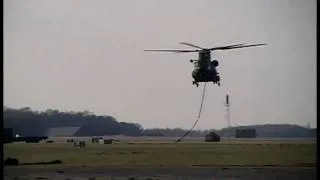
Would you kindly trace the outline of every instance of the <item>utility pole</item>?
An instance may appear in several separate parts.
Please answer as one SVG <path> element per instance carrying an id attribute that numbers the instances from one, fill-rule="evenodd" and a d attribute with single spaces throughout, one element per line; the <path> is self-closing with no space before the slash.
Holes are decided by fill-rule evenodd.
<path id="1" fill-rule="evenodd" d="M 312 137 L 311 129 L 310 125 L 310 121 L 309 120 L 307 124 L 308 136 Z"/>

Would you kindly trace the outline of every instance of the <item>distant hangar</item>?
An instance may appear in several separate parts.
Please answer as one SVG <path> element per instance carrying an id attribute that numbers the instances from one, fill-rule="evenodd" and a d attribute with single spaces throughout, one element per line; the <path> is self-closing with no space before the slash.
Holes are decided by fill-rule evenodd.
<path id="1" fill-rule="evenodd" d="M 235 132 L 235 138 L 256 138 L 257 134 L 256 136 L 256 130 L 254 129 L 236 129 Z"/>

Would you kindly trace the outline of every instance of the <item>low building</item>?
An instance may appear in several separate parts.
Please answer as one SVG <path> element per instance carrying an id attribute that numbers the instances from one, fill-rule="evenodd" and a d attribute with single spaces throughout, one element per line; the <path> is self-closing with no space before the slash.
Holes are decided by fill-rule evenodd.
<path id="1" fill-rule="evenodd" d="M 57 127 L 51 128 L 46 132 L 47 136 L 52 137 L 70 137 L 74 136 L 76 132 L 80 129 L 80 125 L 79 127 L 77 126 L 71 126 L 69 127 Z"/>
<path id="2" fill-rule="evenodd" d="M 238 138 L 256 138 L 256 130 L 254 129 L 236 129 L 235 133 L 235 137 Z"/>
<path id="3" fill-rule="evenodd" d="M 3 142 L 4 144 L 16 142 L 23 142 L 23 141 L 27 143 L 38 143 L 39 141 L 47 139 L 47 137 L 45 136 L 27 136 L 19 137 L 21 136 L 15 137 L 13 135 L 13 129 L 11 128 L 4 128 L 3 131 Z"/>

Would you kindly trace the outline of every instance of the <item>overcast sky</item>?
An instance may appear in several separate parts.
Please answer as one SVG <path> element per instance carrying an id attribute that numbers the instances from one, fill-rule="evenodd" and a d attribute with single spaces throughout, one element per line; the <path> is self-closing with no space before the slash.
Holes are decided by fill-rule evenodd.
<path id="1" fill-rule="evenodd" d="M 100 115 L 110 115 L 121 121 L 140 123 L 146 128 L 159 127 L 173 127 L 190 128 L 195 120 L 199 108 L 203 83 L 198 88 L 192 85 L 191 73 L 194 66 L 188 61 L 197 57 L 196 53 L 179 54 L 143 52 L 144 49 L 190 48 L 177 43 L 182 41 L 194 43 L 200 46 L 209 47 L 241 43 L 267 43 L 267 46 L 213 52 L 212 56 L 220 62 L 218 69 L 221 75 L 221 87 L 208 83 L 202 116 L 196 129 L 222 128 L 227 126 L 226 111 L 224 105 L 225 95 L 230 93 L 231 109 L 231 125 L 240 125 L 274 123 L 286 123 L 306 126 L 309 121 L 312 127 L 316 127 L 316 0 L 139 0 L 54 0 L 50 1 L 36 0 L 4 0 L 4 105 L 14 108 L 30 107 L 34 110 L 58 109 L 64 111 L 82 111 L 87 110 Z"/>

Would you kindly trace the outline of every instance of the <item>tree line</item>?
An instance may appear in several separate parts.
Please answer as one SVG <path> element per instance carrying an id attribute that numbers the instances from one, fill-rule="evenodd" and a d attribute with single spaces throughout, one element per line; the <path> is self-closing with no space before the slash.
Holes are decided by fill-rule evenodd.
<path id="1" fill-rule="evenodd" d="M 80 127 L 74 135 L 79 136 L 94 136 L 111 135 L 115 135 L 138 136 L 142 130 L 142 126 L 136 123 L 118 122 L 114 117 L 105 115 L 106 116 L 98 116 L 91 113 L 87 111 L 81 112 L 64 112 L 57 110 L 51 109 L 41 112 L 33 111 L 28 107 L 17 109 L 9 108 L 5 107 L 3 112 L 4 126 L 6 128 L 13 128 L 14 132 L 19 134 L 22 136 L 45 136 L 47 132 L 50 128 L 63 127 Z"/>
<path id="2" fill-rule="evenodd" d="M 52 128 L 63 127 L 80 127 L 73 135 L 76 136 L 94 136 L 113 135 L 136 136 L 159 136 L 176 137 L 181 136 L 189 130 L 178 128 L 171 129 L 167 128 L 163 129 L 159 128 L 149 129 L 145 129 L 139 124 L 135 123 L 121 122 L 117 121 L 114 117 L 106 115 L 102 116 L 95 115 L 88 111 L 79 112 L 67 111 L 61 111 L 53 109 L 49 109 L 41 112 L 35 111 L 28 107 L 17 109 L 6 107 L 4 107 L 3 112 L 4 128 L 13 128 L 14 133 L 23 136 L 46 136 L 48 131 Z M 225 128 L 218 130 L 203 130 L 193 131 L 189 136 L 202 137 L 206 134 L 212 131 L 221 136 L 228 134 L 233 135 L 236 128 L 252 128 L 256 129 L 258 137 L 316 137 L 316 129 L 311 129 L 295 125 L 283 124 L 274 125 L 270 124 L 264 125 L 242 126 L 237 127 Z"/>

